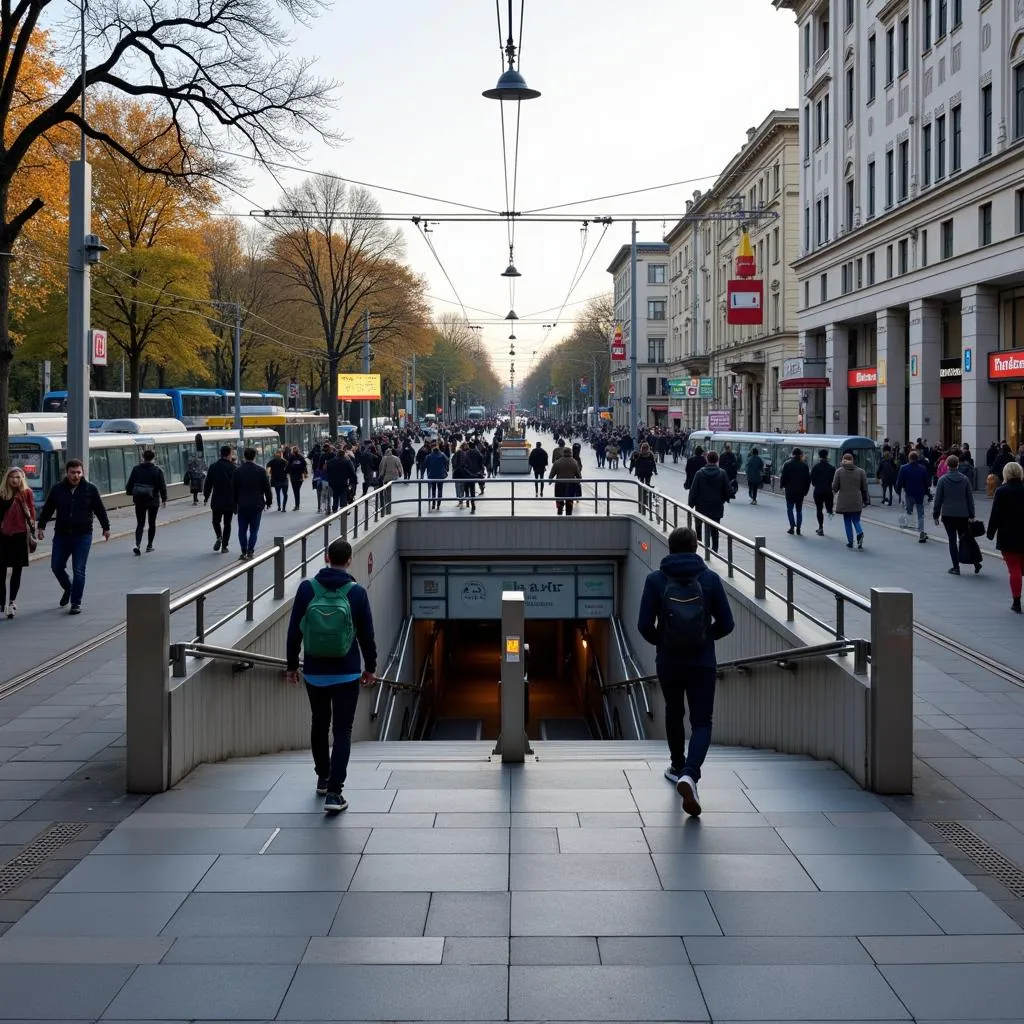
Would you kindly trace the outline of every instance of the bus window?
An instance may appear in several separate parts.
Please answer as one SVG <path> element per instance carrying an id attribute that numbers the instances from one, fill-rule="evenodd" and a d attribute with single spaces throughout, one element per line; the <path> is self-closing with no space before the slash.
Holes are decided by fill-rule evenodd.
<path id="1" fill-rule="evenodd" d="M 130 403 L 128 397 L 97 397 L 93 396 L 92 401 L 91 419 L 106 420 L 128 417 Z"/>
<path id="2" fill-rule="evenodd" d="M 67 397 L 48 396 L 44 399 L 42 412 L 67 413 Z"/>
<path id="3" fill-rule="evenodd" d="M 25 475 L 27 487 L 35 491 L 44 489 L 44 457 L 47 453 L 40 451 L 19 451 L 13 448 L 10 453 L 11 468 L 19 467 Z"/>
<path id="4" fill-rule="evenodd" d="M 864 469 L 869 481 L 876 481 L 880 458 L 880 450 L 876 447 L 869 448 L 847 448 L 843 454 L 849 451 L 854 457 L 854 461 L 857 466 Z"/>
<path id="5" fill-rule="evenodd" d="M 222 395 L 212 394 L 199 394 L 181 393 L 182 415 L 190 419 L 205 419 L 211 416 L 224 415 L 226 411 L 226 401 Z"/>
<path id="6" fill-rule="evenodd" d="M 170 397 L 163 395 L 140 395 L 140 418 L 173 418 L 173 405 Z"/>
<path id="7" fill-rule="evenodd" d="M 109 457 L 115 454 L 120 458 L 120 453 L 115 449 L 98 449 L 90 452 L 89 469 L 89 479 L 97 488 L 101 494 L 111 493 L 110 480 Z"/>
<path id="8" fill-rule="evenodd" d="M 132 450 L 124 451 L 118 448 L 112 448 L 107 450 L 109 458 L 109 492 L 114 493 L 123 491 L 126 485 L 127 476 L 134 464 L 133 457 L 134 453 Z M 130 464 L 125 467 L 125 455 Z"/>

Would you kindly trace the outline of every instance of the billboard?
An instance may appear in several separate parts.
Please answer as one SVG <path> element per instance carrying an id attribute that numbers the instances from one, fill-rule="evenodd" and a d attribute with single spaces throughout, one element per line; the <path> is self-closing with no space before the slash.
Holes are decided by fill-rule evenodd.
<path id="1" fill-rule="evenodd" d="M 339 400 L 353 401 L 372 400 L 379 400 L 381 396 L 381 378 L 380 374 L 339 373 L 337 379 L 337 396 Z"/>
<path id="2" fill-rule="evenodd" d="M 728 431 L 732 429 L 731 414 L 731 410 L 714 410 L 708 412 L 707 419 L 707 429 L 711 431 Z"/>

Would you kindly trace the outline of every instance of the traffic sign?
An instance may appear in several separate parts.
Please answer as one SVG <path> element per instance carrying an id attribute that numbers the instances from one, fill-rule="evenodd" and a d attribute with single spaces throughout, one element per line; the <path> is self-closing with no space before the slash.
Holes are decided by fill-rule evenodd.
<path id="1" fill-rule="evenodd" d="M 90 345 L 91 361 L 92 365 L 107 366 L 107 346 L 108 338 L 106 330 L 92 329 L 90 332 Z"/>
<path id="2" fill-rule="evenodd" d="M 612 382 L 608 388 L 608 394 L 613 396 L 616 392 L 616 386 Z"/>
<path id="3" fill-rule="evenodd" d="M 292 378 L 289 384 L 289 396 L 292 398 L 298 398 L 299 394 L 299 384 L 296 378 Z"/>

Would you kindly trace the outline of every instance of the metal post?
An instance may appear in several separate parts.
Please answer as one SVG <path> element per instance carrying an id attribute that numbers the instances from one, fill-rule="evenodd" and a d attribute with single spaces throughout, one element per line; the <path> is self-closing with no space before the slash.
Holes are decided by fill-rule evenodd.
<path id="1" fill-rule="evenodd" d="M 369 374 L 371 365 L 370 354 L 370 312 L 368 308 L 364 314 L 364 334 L 362 360 L 364 374 Z M 367 399 L 362 402 L 362 413 L 364 434 L 363 439 L 368 440 L 372 434 L 371 421 L 371 402 Z"/>
<path id="2" fill-rule="evenodd" d="M 639 418 L 639 405 L 637 383 L 638 314 L 637 251 L 637 222 L 633 219 L 632 224 L 630 259 L 630 343 L 630 416 Z M 637 423 L 630 423 L 630 434 L 635 435 Z"/>
<path id="3" fill-rule="evenodd" d="M 232 308 L 234 312 L 233 339 L 233 375 L 235 396 L 234 397 L 234 429 L 239 431 L 239 448 L 244 448 L 244 430 L 241 412 L 241 377 L 240 354 L 241 328 L 241 313 L 239 304 L 235 303 Z"/>
<path id="4" fill-rule="evenodd" d="M 85 237 L 91 230 L 91 168 L 84 158 L 70 165 L 68 259 L 68 358 L 67 387 L 68 393 L 67 456 L 81 459 L 86 477 L 89 472 L 90 367 L 90 355 L 87 336 L 90 322 L 90 266 L 85 249 Z"/>
<path id="5" fill-rule="evenodd" d="M 414 353 L 412 357 L 411 380 L 411 396 L 409 401 L 411 421 L 413 423 L 417 422 L 416 415 L 416 354 Z"/>
<path id="6" fill-rule="evenodd" d="M 755 539 L 754 558 L 754 578 L 755 598 L 763 601 L 766 597 L 766 559 L 762 549 L 766 546 L 766 538 L 758 535 Z"/>
<path id="7" fill-rule="evenodd" d="M 900 588 L 871 588 L 871 672 L 868 751 L 868 790 L 888 794 L 911 794 L 913 785 L 913 594 Z"/>
<path id="8" fill-rule="evenodd" d="M 168 668 L 170 652 L 170 589 L 145 588 L 129 592 L 126 603 L 126 751 L 127 790 L 132 793 L 157 793 L 165 791 L 169 785 L 170 721 L 168 695 Z"/>
<path id="9" fill-rule="evenodd" d="M 285 547 L 285 537 L 274 537 L 275 552 L 274 565 L 274 600 L 283 600 L 285 595 L 285 574 L 286 570 Z"/>
<path id="10" fill-rule="evenodd" d="M 501 753 L 502 763 L 523 763 L 529 746 L 525 730 L 525 653 L 524 649 L 525 597 L 521 592 L 506 591 L 502 593 L 501 664 L 501 729 L 495 753 Z"/>

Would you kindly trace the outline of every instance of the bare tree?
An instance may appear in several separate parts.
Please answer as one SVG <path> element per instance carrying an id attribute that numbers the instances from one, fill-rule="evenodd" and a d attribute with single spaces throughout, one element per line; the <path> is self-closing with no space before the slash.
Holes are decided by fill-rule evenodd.
<path id="1" fill-rule="evenodd" d="M 0 126 L 4 145 L 0 150 L 0 253 L 10 253 L 27 223 L 45 207 L 40 194 L 15 200 L 11 183 L 52 131 L 68 126 L 76 127 L 144 170 L 165 176 L 222 178 L 233 171 L 221 154 L 231 141 L 246 148 L 258 163 L 283 150 L 294 153 L 307 129 L 331 139 L 327 126 L 333 85 L 313 74 L 311 61 L 292 57 L 288 32 L 281 20 L 307 22 L 321 9 L 318 0 L 90 0 L 86 11 L 92 67 L 26 107 L 23 79 L 44 39 L 41 23 L 51 0 L 5 1 L 0 8 Z M 178 138 L 177 150 L 188 155 L 180 166 L 150 166 L 119 139 L 90 125 L 80 117 L 78 105 L 83 88 L 106 87 L 117 93 L 155 100 L 167 117 L 167 133 Z M 10 377 L 15 345 L 9 327 L 11 272 L 9 257 L 0 257 L 0 468 L 8 463 L 8 406 Z"/>

